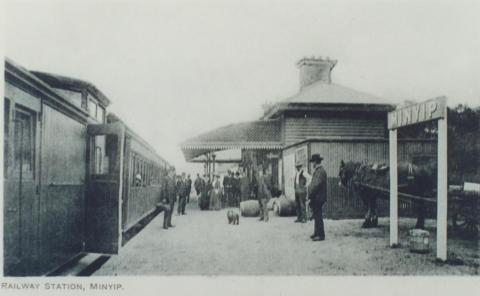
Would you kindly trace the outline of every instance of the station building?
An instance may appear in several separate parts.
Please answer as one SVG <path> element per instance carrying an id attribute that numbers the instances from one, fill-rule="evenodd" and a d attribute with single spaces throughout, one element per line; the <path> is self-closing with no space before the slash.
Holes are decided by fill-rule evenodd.
<path id="1" fill-rule="evenodd" d="M 250 177 L 257 166 L 263 166 L 272 177 L 274 186 L 288 197 L 294 199 L 294 191 L 293 186 L 296 163 L 303 163 L 311 174 L 312 170 L 307 161 L 312 154 L 320 153 L 324 159 L 323 164 L 328 176 L 328 200 L 324 212 L 327 217 L 336 218 L 358 217 L 364 214 L 362 201 L 349 198 L 345 189 L 339 186 L 338 173 L 341 160 L 368 162 L 388 162 L 388 140 L 387 113 L 396 108 L 384 99 L 337 84 L 332 81 L 332 71 L 337 64 L 337 60 L 314 58 L 302 58 L 298 63 L 300 88 L 298 93 L 269 106 L 264 111 L 263 116 L 256 121 L 228 125 L 187 140 L 180 145 L 186 160 L 192 162 L 202 160 L 206 163 L 207 171 L 211 172 L 213 162 L 222 160 L 214 156 L 218 151 L 232 149 L 241 149 L 242 155 L 239 166 L 244 168 Z M 412 156 L 435 153 L 435 143 L 428 141 L 399 139 L 399 161 L 411 160 Z M 387 205 L 381 201 L 379 206 L 380 212 L 389 210 Z"/>

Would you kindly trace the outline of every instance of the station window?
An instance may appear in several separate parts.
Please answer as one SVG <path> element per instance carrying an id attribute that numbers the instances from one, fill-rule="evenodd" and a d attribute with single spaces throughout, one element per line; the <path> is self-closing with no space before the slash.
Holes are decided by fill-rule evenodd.
<path id="1" fill-rule="evenodd" d="M 16 171 L 22 170 L 24 177 L 33 176 L 35 160 L 35 131 L 36 117 L 35 113 L 19 107 L 15 107 L 14 135 L 13 139 L 14 151 L 14 167 Z"/>

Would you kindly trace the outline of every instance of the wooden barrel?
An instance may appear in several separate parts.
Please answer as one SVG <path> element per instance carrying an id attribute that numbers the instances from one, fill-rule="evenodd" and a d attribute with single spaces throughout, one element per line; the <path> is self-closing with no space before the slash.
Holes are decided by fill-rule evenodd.
<path id="1" fill-rule="evenodd" d="M 290 216 L 295 216 L 296 212 L 296 208 L 295 201 L 285 197 L 280 197 L 274 201 L 273 207 L 273 211 L 279 216 L 285 217 Z"/>
<path id="2" fill-rule="evenodd" d="M 240 203 L 240 211 L 242 216 L 245 217 L 256 217 L 259 215 L 260 211 L 259 202 L 256 200 L 248 200 Z"/>

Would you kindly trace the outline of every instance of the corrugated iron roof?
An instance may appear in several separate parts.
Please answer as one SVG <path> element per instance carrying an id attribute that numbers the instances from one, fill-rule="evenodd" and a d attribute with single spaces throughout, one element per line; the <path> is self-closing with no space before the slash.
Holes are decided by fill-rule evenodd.
<path id="1" fill-rule="evenodd" d="M 334 83 L 329 83 L 322 81 L 317 82 L 305 87 L 298 93 L 272 105 L 265 112 L 262 118 L 265 119 L 273 118 L 278 112 L 301 109 L 301 106 L 308 106 L 308 109 L 313 110 L 317 107 L 322 109 L 333 111 L 337 108 L 340 111 L 347 107 L 353 110 L 361 110 L 368 111 L 381 110 L 386 112 L 393 110 L 393 105 L 387 100 Z"/>
<path id="2" fill-rule="evenodd" d="M 303 90 L 291 97 L 286 98 L 283 102 L 288 103 L 324 103 L 347 104 L 388 104 L 388 102 L 373 95 L 362 92 L 334 83 L 327 83 L 322 81 L 318 81 L 302 89 Z"/>
<path id="3" fill-rule="evenodd" d="M 180 145 L 186 160 L 188 161 L 205 153 L 229 149 L 280 149 L 284 146 L 281 141 L 281 120 L 262 120 L 232 124 L 222 127 L 216 129 L 187 140 Z"/>

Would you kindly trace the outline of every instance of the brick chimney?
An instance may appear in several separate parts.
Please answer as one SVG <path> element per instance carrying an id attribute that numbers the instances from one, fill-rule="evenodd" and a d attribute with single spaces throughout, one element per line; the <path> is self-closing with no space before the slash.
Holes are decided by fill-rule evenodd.
<path id="1" fill-rule="evenodd" d="M 329 84 L 331 83 L 331 72 L 338 60 L 332 60 L 329 58 L 324 59 L 320 57 L 316 58 L 317 57 L 305 57 L 296 63 L 300 71 L 300 90 L 307 86 L 319 81 Z"/>

